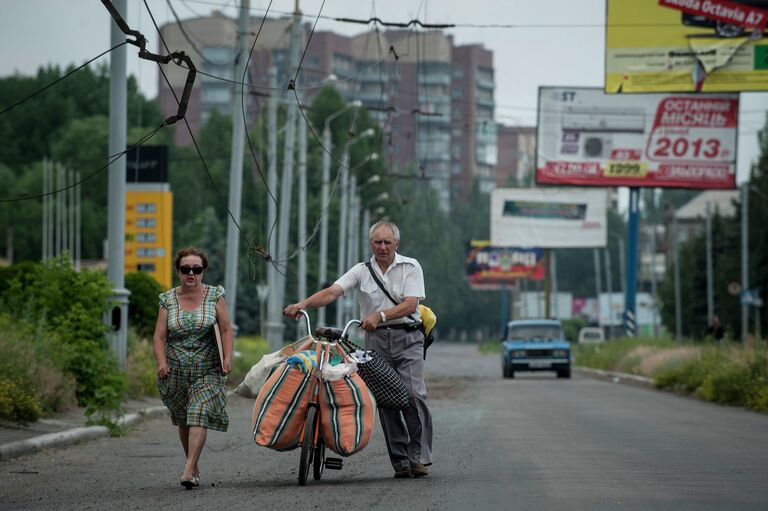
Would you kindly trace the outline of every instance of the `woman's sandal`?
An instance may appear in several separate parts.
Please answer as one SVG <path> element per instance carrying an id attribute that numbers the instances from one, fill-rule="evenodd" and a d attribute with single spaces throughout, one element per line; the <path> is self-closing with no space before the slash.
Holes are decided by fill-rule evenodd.
<path id="1" fill-rule="evenodd" d="M 199 486 L 199 474 L 192 476 L 188 478 L 181 478 L 180 484 L 188 490 Z"/>

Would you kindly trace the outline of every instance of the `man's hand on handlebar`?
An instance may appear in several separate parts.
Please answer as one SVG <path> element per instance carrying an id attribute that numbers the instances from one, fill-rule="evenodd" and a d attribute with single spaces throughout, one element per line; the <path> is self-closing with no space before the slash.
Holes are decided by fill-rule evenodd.
<path id="1" fill-rule="evenodd" d="M 300 312 L 303 308 L 300 303 L 288 305 L 284 310 L 282 315 L 298 320 L 300 315 Z"/>
<path id="2" fill-rule="evenodd" d="M 362 325 L 361 323 L 361 328 L 367 331 L 374 331 L 381 322 L 381 315 L 377 312 L 371 314 L 363 320 Z"/>

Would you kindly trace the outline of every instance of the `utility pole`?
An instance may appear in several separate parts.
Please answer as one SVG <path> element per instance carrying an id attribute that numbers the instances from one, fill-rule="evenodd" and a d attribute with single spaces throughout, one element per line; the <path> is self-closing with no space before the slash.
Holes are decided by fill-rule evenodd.
<path id="1" fill-rule="evenodd" d="M 81 176 L 80 172 L 76 172 L 75 175 L 76 182 L 75 189 L 76 211 L 75 212 L 75 246 L 74 250 L 75 266 L 75 271 L 80 271 L 81 267 L 81 183 Z"/>
<path id="2" fill-rule="evenodd" d="M 288 245 L 293 175 L 294 152 L 297 109 L 295 98 L 289 93 L 286 97 L 286 126 L 283 159 L 283 173 L 280 188 L 280 216 L 278 222 L 278 230 L 277 253 L 279 260 L 286 261 L 289 253 Z M 284 338 L 284 325 L 282 317 L 282 308 L 285 294 L 286 274 L 280 271 L 275 278 L 275 289 L 270 289 L 269 293 L 273 298 L 269 302 L 272 306 L 268 313 L 269 317 L 267 325 L 267 341 L 274 350 L 282 346 Z M 290 44 L 288 73 L 292 78 L 298 66 L 298 55 L 301 33 L 301 18 L 297 0 L 294 14 Z"/>
<path id="3" fill-rule="evenodd" d="M 307 234 L 306 218 L 307 212 L 307 127 L 305 122 L 301 121 L 298 124 L 298 176 L 299 196 L 298 219 L 298 277 L 297 290 L 299 299 L 304 299 L 307 295 L 307 256 L 306 252 Z M 297 324 L 297 330 L 302 331 L 305 327 L 304 322 L 300 321 Z"/>
<path id="4" fill-rule="evenodd" d="M 675 316 L 675 333 L 676 339 L 680 340 L 682 337 L 682 319 L 681 296 L 680 271 L 679 264 L 678 236 L 677 219 L 676 212 L 673 208 L 672 212 L 673 216 L 672 221 L 672 244 L 674 272 Z"/>
<path id="5" fill-rule="evenodd" d="M 747 293 L 749 289 L 748 247 L 749 249 L 748 230 L 749 194 L 749 180 L 742 183 L 741 196 L 741 216 L 741 236 L 742 240 L 741 261 L 741 293 Z M 741 337 L 742 343 L 746 343 L 748 334 L 749 308 L 748 301 L 741 299 Z"/>
<path id="6" fill-rule="evenodd" d="M 47 158 L 44 158 L 42 164 L 42 191 L 43 195 L 42 200 L 42 242 L 41 261 L 44 262 L 48 259 L 48 202 L 50 199 L 49 194 L 48 163 Z"/>
<path id="7" fill-rule="evenodd" d="M 346 243 L 346 249 L 347 253 L 345 257 L 348 266 L 350 267 L 355 263 L 354 254 L 354 249 L 356 242 L 356 238 L 355 234 L 356 228 L 355 222 L 356 208 L 356 200 L 355 200 L 357 184 L 357 177 L 352 172 L 349 181 L 349 189 L 347 193 L 348 201 L 348 213 L 347 230 L 344 236 Z M 348 296 L 344 296 L 340 298 L 343 302 L 344 315 L 342 319 L 343 323 L 345 323 L 352 318 L 354 303 L 354 299 L 351 292 Z"/>
<path id="8" fill-rule="evenodd" d="M 235 92 L 233 96 L 232 111 L 232 132 L 228 206 L 230 214 L 227 218 L 227 245 L 225 275 L 226 300 L 233 327 L 237 333 L 236 316 L 236 307 L 238 276 L 239 240 L 238 224 L 241 220 L 243 158 L 244 142 L 244 128 L 247 121 L 245 114 L 248 110 L 242 106 L 248 96 L 244 92 L 244 85 L 239 83 L 234 86 Z M 250 17 L 250 0 L 241 0 L 238 27 L 238 38 L 236 62 L 233 77 L 234 82 L 245 81 L 247 59 L 247 39 Z"/>
<path id="9" fill-rule="evenodd" d="M 339 277 L 345 273 L 345 234 L 347 230 L 348 187 L 349 145 L 348 141 L 344 147 L 341 164 L 339 171 L 341 174 L 341 185 L 342 195 L 340 201 L 340 209 L 337 265 L 337 276 Z M 335 326 L 341 329 L 342 325 L 344 304 L 344 296 L 337 300 L 336 309 L 336 317 Z"/>
<path id="10" fill-rule="evenodd" d="M 625 304 L 623 318 L 624 334 L 630 337 L 635 337 L 637 333 L 636 305 L 637 289 L 638 247 L 640 212 L 640 198 L 639 187 L 631 187 L 629 199 L 629 216 L 627 240 L 626 269 L 626 284 L 624 290 L 625 294 L 624 299 Z M 623 242 L 619 253 L 623 255 Z"/>
<path id="11" fill-rule="evenodd" d="M 319 256 L 318 289 L 323 289 L 327 281 L 327 269 L 329 218 L 330 214 L 329 193 L 331 160 L 332 138 L 330 127 L 330 123 L 349 109 L 361 106 L 361 102 L 358 100 L 325 118 L 323 133 L 323 145 L 324 149 L 322 157 L 321 198 L 320 252 Z M 318 309 L 318 325 L 326 326 L 326 308 L 322 307 Z M 354 129 L 354 119 L 353 124 L 350 129 Z"/>
<path id="12" fill-rule="evenodd" d="M 656 218 L 657 211 L 656 204 L 656 189 L 651 189 L 653 204 L 653 211 L 651 219 L 651 241 L 650 245 L 651 249 L 651 265 L 652 269 L 651 274 L 651 280 L 652 308 L 653 336 L 658 338 L 658 317 L 657 278 L 657 254 L 656 237 L 657 233 Z"/>
<path id="13" fill-rule="evenodd" d="M 707 321 L 708 325 L 712 324 L 714 313 L 713 271 L 712 236 L 712 223 L 710 202 L 705 205 L 706 254 L 707 310 Z"/>
<path id="14" fill-rule="evenodd" d="M 559 315 L 559 298 L 558 291 L 557 270 L 556 253 L 554 249 L 550 252 L 551 258 L 550 268 L 552 281 L 553 310 L 553 318 L 557 319 Z"/>
<path id="15" fill-rule="evenodd" d="M 615 317 L 613 306 L 613 298 L 612 275 L 611 262 L 610 245 L 609 243 L 605 251 L 606 286 L 607 288 L 610 317 L 610 321 L 611 337 L 613 337 L 615 332 L 615 327 L 614 323 Z"/>
<path id="16" fill-rule="evenodd" d="M 276 258 L 277 254 L 276 222 L 277 216 L 277 143 L 278 139 L 277 132 L 277 113 L 278 107 L 277 80 L 277 69 L 272 65 L 268 71 L 269 81 L 272 92 L 269 97 L 268 110 L 268 140 L 267 144 L 268 164 L 268 171 L 267 180 L 268 188 L 266 197 L 267 207 L 267 220 L 266 231 L 268 238 L 268 251 L 271 257 Z M 267 326 L 271 319 L 270 315 L 273 307 L 272 301 L 276 290 L 277 270 L 271 261 L 267 267 L 267 290 L 266 294 L 267 306 L 267 312 L 262 329 L 263 335 L 267 337 Z"/>
<path id="17" fill-rule="evenodd" d="M 108 168 L 108 261 L 107 275 L 113 291 L 112 300 L 115 304 L 111 312 L 106 314 L 105 322 L 113 328 L 107 335 L 111 349 L 116 356 L 121 369 L 125 370 L 127 351 L 127 315 L 130 292 L 124 287 L 124 264 L 126 165 L 124 156 L 114 159 Z M 112 52 L 110 66 L 109 123 L 109 132 L 108 155 L 122 154 L 126 150 L 127 110 L 126 46 L 123 45 Z M 111 35 L 111 45 L 116 46 L 124 42 L 126 36 L 110 17 Z M 113 6 L 127 20 L 127 0 L 113 0 Z"/>
<path id="18" fill-rule="evenodd" d="M 593 248 L 593 254 L 595 273 L 595 290 L 597 305 L 597 311 L 598 323 L 600 319 L 600 295 L 602 291 L 601 275 L 600 252 L 598 248 Z"/>
<path id="19" fill-rule="evenodd" d="M 331 159 L 331 133 L 329 125 L 329 119 L 326 119 L 323 132 L 323 144 L 324 150 L 322 156 L 321 193 L 321 217 L 319 251 L 318 286 L 318 290 L 323 289 L 326 283 L 327 277 L 328 232 L 329 217 L 330 213 L 329 194 L 330 171 Z M 326 326 L 326 308 L 321 306 L 318 310 L 318 326 Z"/>

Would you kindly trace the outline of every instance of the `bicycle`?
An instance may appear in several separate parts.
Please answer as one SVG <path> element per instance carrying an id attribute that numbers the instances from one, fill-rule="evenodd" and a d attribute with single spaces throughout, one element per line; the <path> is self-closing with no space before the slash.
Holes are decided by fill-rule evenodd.
<path id="1" fill-rule="evenodd" d="M 346 324 L 343 330 L 329 327 L 318 327 L 315 331 L 313 337 L 309 316 L 305 310 L 299 310 L 306 320 L 307 331 L 317 345 L 316 350 L 318 354 L 317 364 L 312 370 L 310 394 L 311 398 L 307 410 L 300 442 L 300 456 L 298 482 L 300 486 L 306 485 L 309 475 L 309 470 L 312 466 L 314 480 L 320 480 L 324 469 L 335 470 L 342 470 L 343 459 L 325 456 L 326 446 L 320 430 L 321 419 L 320 415 L 319 394 L 323 366 L 329 361 L 331 349 L 338 349 L 336 341 L 348 339 L 348 330 L 355 324 L 360 325 L 361 321 L 352 319 Z"/>

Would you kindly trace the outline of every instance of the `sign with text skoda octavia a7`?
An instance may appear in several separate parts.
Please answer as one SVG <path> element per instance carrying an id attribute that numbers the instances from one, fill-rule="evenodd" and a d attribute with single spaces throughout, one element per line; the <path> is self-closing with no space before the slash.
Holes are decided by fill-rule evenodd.
<path id="1" fill-rule="evenodd" d="M 739 102 L 737 94 L 670 94 L 610 95 L 597 88 L 541 87 L 539 93 L 536 183 L 587 186 L 669 187 L 705 189 L 734 189 L 735 174 Z"/>
<path id="2" fill-rule="evenodd" d="M 610 93 L 687 92 L 731 92 L 768 90 L 768 42 L 764 36 L 768 12 L 768 0 L 607 0 L 605 72 L 605 91 Z"/>
<path id="3" fill-rule="evenodd" d="M 607 226 L 607 191 L 601 189 L 556 188 L 498 188 L 491 191 L 491 245 L 497 247 L 577 248 L 602 247 L 606 246 Z"/>

